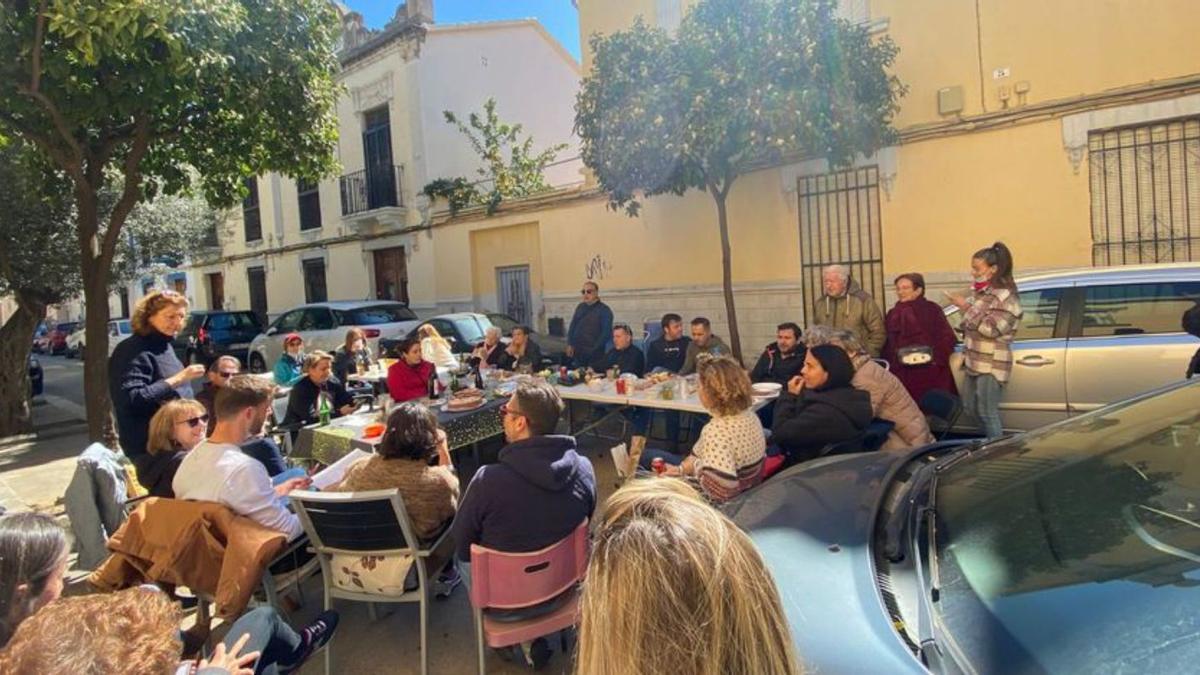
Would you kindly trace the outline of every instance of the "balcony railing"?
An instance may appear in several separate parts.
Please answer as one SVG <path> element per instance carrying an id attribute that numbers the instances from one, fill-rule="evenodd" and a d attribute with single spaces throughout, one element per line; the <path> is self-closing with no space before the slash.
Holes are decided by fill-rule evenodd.
<path id="1" fill-rule="evenodd" d="M 345 175 L 340 178 L 340 188 L 342 215 L 347 216 L 387 207 L 404 207 L 404 195 L 402 187 L 403 165 L 389 165 L 360 171 Z"/>

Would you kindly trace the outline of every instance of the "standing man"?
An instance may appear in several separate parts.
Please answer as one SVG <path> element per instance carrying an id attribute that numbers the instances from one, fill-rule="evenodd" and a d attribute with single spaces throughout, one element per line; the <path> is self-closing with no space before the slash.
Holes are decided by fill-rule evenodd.
<path id="1" fill-rule="evenodd" d="M 792 377 L 798 376 L 805 359 L 806 347 L 800 340 L 801 328 L 793 322 L 786 322 L 777 326 L 777 340 L 766 347 L 751 372 L 751 381 L 755 383 L 771 382 L 786 386 Z"/>
<path id="2" fill-rule="evenodd" d="M 683 324 L 680 315 L 672 313 L 666 313 L 661 320 L 663 335 L 649 343 L 646 354 L 646 368 L 651 371 L 658 368 L 677 374 L 683 367 L 690 338 L 683 335 Z"/>
<path id="3" fill-rule="evenodd" d="M 684 363 L 679 372 L 682 375 L 690 375 L 696 371 L 696 359 L 699 354 L 704 353 L 714 356 L 731 355 L 732 351 L 721 339 L 713 334 L 711 328 L 711 322 L 706 317 L 696 317 L 691 322 L 691 341 L 687 348 Z"/>
<path id="4" fill-rule="evenodd" d="M 576 308 L 569 327 L 566 354 L 572 360 L 575 367 L 589 367 L 601 360 L 610 344 L 613 321 L 613 314 L 610 308 L 600 300 L 598 286 L 595 282 L 589 281 L 584 283 L 581 291 L 582 301 Z"/>
<path id="5" fill-rule="evenodd" d="M 619 369 L 621 374 L 630 373 L 642 377 L 646 371 L 644 355 L 640 349 L 633 345 L 632 330 L 628 324 L 621 323 L 614 326 L 612 331 L 613 349 L 610 349 L 598 363 L 596 369 L 598 371 L 605 371 L 615 366 Z"/>
<path id="6" fill-rule="evenodd" d="M 868 349 L 872 357 L 879 357 L 886 339 L 886 327 L 881 310 L 872 297 L 853 281 L 848 267 L 836 264 L 827 266 L 822 273 L 823 294 L 816 302 L 809 326 L 821 325 L 854 332 Z"/>

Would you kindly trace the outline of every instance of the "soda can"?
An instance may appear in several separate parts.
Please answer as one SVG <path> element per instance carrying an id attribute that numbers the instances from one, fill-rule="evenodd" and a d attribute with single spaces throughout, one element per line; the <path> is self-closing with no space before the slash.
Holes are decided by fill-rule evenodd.
<path id="1" fill-rule="evenodd" d="M 651 466 L 653 470 L 656 474 L 661 476 L 665 473 L 666 469 L 666 464 L 664 458 L 658 457 L 652 460 Z"/>

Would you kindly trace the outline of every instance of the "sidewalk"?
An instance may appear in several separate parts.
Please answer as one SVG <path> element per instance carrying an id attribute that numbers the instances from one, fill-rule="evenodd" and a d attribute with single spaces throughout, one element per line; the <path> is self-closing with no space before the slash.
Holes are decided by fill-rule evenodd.
<path id="1" fill-rule="evenodd" d="M 62 515 L 62 505 L 58 503 L 71 479 L 76 459 L 88 444 L 87 429 L 80 407 L 55 397 L 43 397 L 35 400 L 33 412 L 36 439 L 0 445 L 0 502 L 7 510 L 22 510 L 31 509 L 48 512 L 56 516 Z"/>

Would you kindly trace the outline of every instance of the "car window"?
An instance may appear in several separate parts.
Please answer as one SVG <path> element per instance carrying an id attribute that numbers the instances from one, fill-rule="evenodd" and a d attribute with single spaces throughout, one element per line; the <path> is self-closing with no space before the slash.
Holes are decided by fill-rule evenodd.
<path id="1" fill-rule="evenodd" d="M 941 587 L 938 608 L 950 632 L 979 672 L 1023 670 L 1042 672 L 1191 672 L 1200 654 L 1195 609 L 1200 601 L 1197 554 L 1200 550 L 1200 466 L 1196 451 L 1200 441 L 1199 386 L 1190 385 L 989 446 L 941 474 L 936 485 L 936 546 Z M 1027 656 L 1039 666 L 1024 669 L 1010 659 Z"/>
<path id="2" fill-rule="evenodd" d="M 290 332 L 300 330 L 299 325 L 304 314 L 304 310 L 296 310 L 287 313 L 280 317 L 275 324 L 275 328 L 280 332 Z"/>
<path id="3" fill-rule="evenodd" d="M 1057 320 L 1063 288 L 1049 288 L 1023 291 L 1019 293 L 1018 297 L 1023 313 L 1015 338 L 1017 340 L 1027 340 L 1052 338 Z M 962 313 L 956 309 L 946 316 L 950 324 L 957 332 L 962 320 Z"/>
<path id="4" fill-rule="evenodd" d="M 459 337 L 467 344 L 475 344 L 484 341 L 484 331 L 487 326 L 481 326 L 474 316 L 456 320 L 455 325 Z"/>
<path id="5" fill-rule="evenodd" d="M 303 316 L 300 321 L 299 330 L 303 331 L 328 330 L 335 328 L 334 319 L 329 309 L 322 307 L 304 309 Z"/>
<path id="6" fill-rule="evenodd" d="M 416 320 L 416 314 L 406 306 L 398 303 L 376 305 L 348 310 L 334 310 L 339 326 L 355 326 L 374 325 Z"/>
<path id="7" fill-rule="evenodd" d="M 1193 299 L 1200 293 L 1200 282 L 1188 281 L 1184 282 L 1166 282 L 1097 286 L 1087 288 L 1085 293 L 1082 332 L 1082 336 L 1104 336 L 1182 332 L 1181 319 L 1183 312 L 1194 305 Z"/>
<path id="8" fill-rule="evenodd" d="M 489 314 L 488 318 L 492 324 L 500 328 L 504 335 L 509 335 L 512 329 L 518 325 L 515 320 L 502 314 Z"/>
<path id="9" fill-rule="evenodd" d="M 243 331 L 256 329 L 258 325 L 252 314 L 244 313 L 227 313 L 212 315 L 208 325 L 210 330 L 232 331 L 237 330 Z"/>

